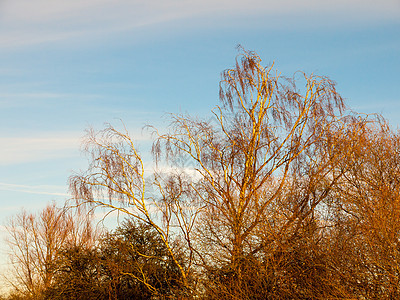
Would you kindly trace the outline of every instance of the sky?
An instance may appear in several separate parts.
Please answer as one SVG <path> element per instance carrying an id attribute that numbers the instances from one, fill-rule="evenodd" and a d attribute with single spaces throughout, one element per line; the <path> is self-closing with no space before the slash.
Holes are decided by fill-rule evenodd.
<path id="1" fill-rule="evenodd" d="M 69 176 L 87 165 L 87 161 L 80 151 L 80 144 L 87 128 L 103 129 L 106 122 L 122 129 L 122 121 L 136 141 L 146 150 L 150 142 L 142 127 L 150 124 L 162 129 L 168 125 L 167 113 L 185 113 L 207 117 L 211 109 L 217 105 L 220 75 L 223 70 L 234 66 L 238 44 L 259 54 L 265 66 L 272 64 L 283 76 L 290 76 L 298 70 L 328 76 L 336 82 L 339 93 L 344 97 L 349 108 L 361 113 L 381 113 L 397 129 L 400 124 L 400 0 L 280 0 L 146 0 L 0 0 L 0 205 L 0 234 L 4 236 L 4 224 L 23 208 L 33 212 L 41 211 L 50 201 L 62 202 L 69 198 L 67 182 Z M 5 266 L 5 248 L 0 246 L 0 266 Z"/>

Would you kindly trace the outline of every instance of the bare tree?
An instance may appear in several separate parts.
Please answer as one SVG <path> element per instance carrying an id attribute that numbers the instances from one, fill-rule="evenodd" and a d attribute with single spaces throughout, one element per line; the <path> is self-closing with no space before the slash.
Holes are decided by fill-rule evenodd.
<path id="1" fill-rule="evenodd" d="M 36 299 L 40 299 L 43 292 L 51 285 L 56 267 L 54 263 L 61 249 L 72 245 L 83 246 L 91 246 L 96 238 L 96 234 L 91 224 L 90 216 L 80 210 L 72 211 L 71 209 L 59 208 L 53 203 L 45 208 L 39 215 L 31 214 L 24 211 L 13 217 L 6 227 L 9 234 L 7 241 L 10 249 L 10 275 L 6 278 L 16 293 L 29 298 Z"/>
<path id="2" fill-rule="evenodd" d="M 91 161 L 88 169 L 85 173 L 70 177 L 70 185 L 73 196 L 77 199 L 78 204 L 87 204 L 97 207 L 102 207 L 134 219 L 148 225 L 157 232 L 169 255 L 165 259 L 173 261 L 180 273 L 180 284 L 184 292 L 190 294 L 190 285 L 189 278 L 192 268 L 193 249 L 190 243 L 194 222 L 197 211 L 184 183 L 180 184 L 175 181 L 173 176 L 167 179 L 156 175 L 151 179 L 146 180 L 144 164 L 128 132 L 121 132 L 109 126 L 104 130 L 96 133 L 90 129 L 86 139 L 86 150 L 91 157 Z M 157 295 L 161 292 L 144 274 L 140 277 L 133 273 L 129 275 L 143 283 L 153 293 Z M 188 259 L 184 263 L 177 257 L 181 255 L 180 247 L 177 243 L 177 234 L 185 241 L 189 252 Z M 139 253 L 145 257 L 146 253 Z M 185 209 L 190 206 L 190 210 Z"/>
<path id="3" fill-rule="evenodd" d="M 311 217 L 321 201 L 328 195 L 341 173 L 334 173 L 332 166 L 342 158 L 337 155 L 327 155 L 330 148 L 334 148 L 333 132 L 341 133 L 347 125 L 347 119 L 341 117 L 344 107 L 343 100 L 336 91 L 334 82 L 327 78 L 298 72 L 293 79 L 282 78 L 269 67 L 263 67 L 259 55 L 242 50 L 233 69 L 226 70 L 222 76 L 220 95 L 221 105 L 213 110 L 215 122 L 208 122 L 184 115 L 173 116 L 173 126 L 170 134 L 160 135 L 153 148 L 157 158 L 167 157 L 172 163 L 179 157 L 190 163 L 200 179 L 195 183 L 188 184 L 196 198 L 203 208 L 199 220 L 198 235 L 201 245 L 197 252 L 205 268 L 215 272 L 215 267 L 227 269 L 226 274 L 221 277 L 226 284 L 226 293 L 215 297 L 229 297 L 245 299 L 250 296 L 245 287 L 248 279 L 246 265 L 255 258 L 263 257 L 286 247 L 285 242 L 297 233 L 304 222 Z M 222 285 L 213 288 L 222 291 Z"/>

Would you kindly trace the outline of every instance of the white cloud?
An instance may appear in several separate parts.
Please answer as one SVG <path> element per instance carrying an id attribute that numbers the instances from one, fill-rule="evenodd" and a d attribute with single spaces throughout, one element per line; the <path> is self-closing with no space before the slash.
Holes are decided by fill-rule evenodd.
<path id="1" fill-rule="evenodd" d="M 283 19 L 281 25 L 288 23 L 295 24 L 297 17 L 303 18 L 312 15 L 321 17 L 328 15 L 340 23 L 345 15 L 353 20 L 371 21 L 392 19 L 397 20 L 400 16 L 400 2 L 396 0 L 373 1 L 369 0 L 283 0 L 279 1 L 265 0 L 195 0 L 191 1 L 177 0 L 153 0 L 149 1 L 129 0 L 114 1 L 110 0 L 4 0 L 0 6 L 0 47 L 11 47 L 42 43 L 92 38 L 111 35 L 112 33 L 143 28 L 149 25 L 161 24 L 185 19 L 185 24 L 195 25 L 199 23 L 204 26 L 207 22 L 201 21 L 205 18 L 212 18 L 216 23 L 220 19 L 226 20 L 229 16 L 232 23 L 236 22 L 236 17 L 256 15 L 263 17 L 263 22 L 267 24 L 269 17 L 276 16 Z"/>
<path id="2" fill-rule="evenodd" d="M 65 187 L 57 186 L 42 185 L 34 186 L 28 185 L 12 184 L 8 183 L 0 182 L 0 190 L 7 191 L 20 192 L 32 194 L 50 195 L 55 196 L 68 196 L 70 195 L 64 192 L 66 188 Z"/>
<path id="3" fill-rule="evenodd" d="M 19 136 L 0 136 L 0 166 L 4 166 L 8 165 L 42 161 L 71 157 L 78 157 L 83 139 L 86 134 L 85 132 L 43 132 L 28 136 L 22 134 Z M 128 126 L 129 134 L 135 143 L 139 143 L 147 149 L 145 144 L 153 140 L 150 132 L 136 128 L 130 131 Z M 116 121 L 114 125 L 117 130 L 123 130 L 124 124 L 120 122 Z M 95 131 L 103 129 L 106 125 L 104 125 L 99 128 L 94 128 Z"/>
<path id="4" fill-rule="evenodd" d="M 44 92 L 36 92 L 25 93 L 21 92 L 15 93 L 0 93 L 0 109 L 12 107 L 26 107 L 33 106 L 37 107 L 40 105 L 49 105 L 48 99 L 51 101 L 65 99 L 69 101 L 84 101 L 96 99 L 100 99 L 103 97 L 101 95 L 91 94 L 82 94 L 64 93 L 60 93 L 48 92 L 44 91 Z"/>
<path id="5" fill-rule="evenodd" d="M 63 157 L 71 157 L 76 155 L 76 150 L 79 149 L 81 134 L 61 133 L 42 135 L 32 137 L 0 137 L 0 143 L 3 147 L 0 147 L 0 165 L 6 165 L 23 163 L 46 160 Z"/>

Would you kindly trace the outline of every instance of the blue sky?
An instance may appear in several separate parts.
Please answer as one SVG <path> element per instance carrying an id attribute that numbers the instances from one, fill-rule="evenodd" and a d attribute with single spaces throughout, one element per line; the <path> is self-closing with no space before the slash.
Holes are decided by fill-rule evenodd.
<path id="1" fill-rule="evenodd" d="M 134 137 L 146 144 L 141 128 L 146 124 L 153 124 L 161 128 L 166 125 L 164 115 L 168 112 L 187 112 L 204 117 L 218 102 L 218 85 L 221 71 L 232 66 L 237 53 L 236 45 L 240 44 L 246 49 L 256 51 L 267 65 L 273 62 L 282 75 L 290 76 L 297 70 L 328 76 L 337 82 L 339 91 L 347 100 L 347 105 L 356 111 L 368 113 L 382 113 L 397 128 L 400 124 L 400 0 L 371 1 L 367 0 L 285 0 L 279 1 L 243 0 L 149 0 L 145 1 L 129 0 L 2 0 L 0 4 L 0 180 L 0 225 L 4 225 L 7 219 L 24 207 L 28 210 L 37 211 L 53 200 L 61 202 L 68 198 L 66 183 L 71 172 L 85 167 L 85 158 L 79 153 L 80 141 L 88 125 L 100 129 L 106 121 L 119 126 L 122 119 Z"/>

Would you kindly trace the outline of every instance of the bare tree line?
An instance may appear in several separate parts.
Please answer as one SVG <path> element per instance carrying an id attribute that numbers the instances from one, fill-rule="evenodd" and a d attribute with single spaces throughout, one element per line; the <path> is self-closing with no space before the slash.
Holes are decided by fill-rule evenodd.
<path id="1" fill-rule="evenodd" d="M 84 146 L 90 160 L 87 171 L 71 176 L 69 181 L 71 193 L 81 211 L 62 213 L 51 205 L 37 218 L 24 213 L 15 217 L 9 226 L 14 271 L 10 281 L 14 285 L 14 299 L 334 299 L 398 299 L 400 295 L 399 285 L 400 173 L 400 136 L 380 116 L 364 116 L 347 110 L 334 82 L 329 78 L 297 72 L 292 78 L 281 77 L 271 66 L 264 67 L 258 54 L 241 49 L 234 67 L 223 72 L 220 84 L 220 104 L 212 110 L 213 122 L 188 115 L 172 115 L 168 133 L 161 133 L 154 129 L 154 171 L 148 175 L 134 141 L 126 129 L 118 130 L 110 125 L 101 131 L 88 130 Z M 109 212 L 116 211 L 126 217 L 126 221 L 113 231 L 98 234 L 94 231 L 85 211 L 101 207 Z M 51 221 L 59 216 L 61 223 Z M 47 218 L 46 212 L 55 216 Z"/>

